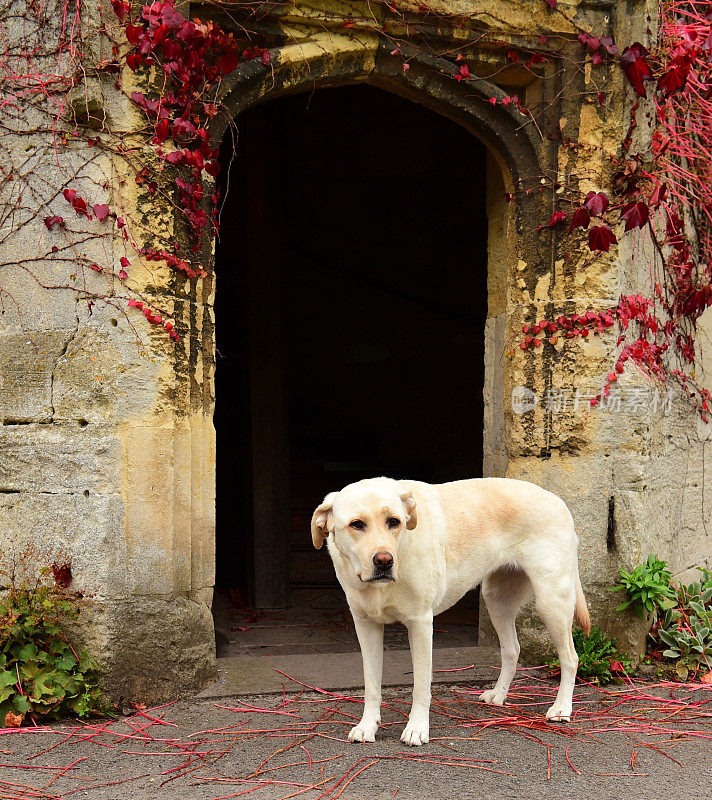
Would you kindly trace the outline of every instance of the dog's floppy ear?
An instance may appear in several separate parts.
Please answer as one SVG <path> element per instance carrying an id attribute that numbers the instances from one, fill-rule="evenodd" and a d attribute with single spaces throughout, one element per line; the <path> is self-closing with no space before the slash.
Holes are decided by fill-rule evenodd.
<path id="1" fill-rule="evenodd" d="M 401 488 L 399 492 L 407 517 L 406 524 L 406 528 L 409 530 L 413 530 L 417 524 L 417 506 L 411 490 L 406 488 Z"/>
<path id="2" fill-rule="evenodd" d="M 313 514 L 311 521 L 311 532 L 313 544 L 316 549 L 320 549 L 329 533 L 333 532 L 333 516 L 332 507 L 338 493 L 334 492 L 327 494 L 324 500 L 316 509 Z"/>

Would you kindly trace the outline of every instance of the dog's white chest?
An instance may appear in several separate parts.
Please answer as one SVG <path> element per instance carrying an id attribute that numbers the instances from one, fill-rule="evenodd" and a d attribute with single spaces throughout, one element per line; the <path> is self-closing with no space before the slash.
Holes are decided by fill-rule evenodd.
<path id="1" fill-rule="evenodd" d="M 401 616 L 394 607 L 390 607 L 386 606 L 378 612 L 373 614 L 369 613 L 368 616 L 380 624 L 390 624 L 401 621 Z"/>
<path id="2" fill-rule="evenodd" d="M 402 621 L 402 613 L 394 601 L 388 588 L 384 588 L 361 593 L 357 599 L 352 598 L 352 605 L 354 605 L 364 614 L 371 619 L 381 624 L 390 624 L 395 622 Z"/>

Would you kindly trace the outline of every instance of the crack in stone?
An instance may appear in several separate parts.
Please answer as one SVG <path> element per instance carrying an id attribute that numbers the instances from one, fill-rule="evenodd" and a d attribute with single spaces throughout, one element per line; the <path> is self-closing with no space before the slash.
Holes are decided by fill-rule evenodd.
<path id="1" fill-rule="evenodd" d="M 78 308 L 78 301 L 75 300 L 75 310 L 76 324 L 74 330 L 67 339 L 52 368 L 50 379 L 50 423 L 55 423 L 54 389 L 55 379 L 55 374 L 61 360 L 67 353 L 70 346 L 77 336 L 79 331 L 80 323 Z"/>
<path id="2" fill-rule="evenodd" d="M 64 496 L 78 496 L 84 493 L 81 491 L 56 491 L 32 489 L 17 489 L 6 487 L 0 487 L 0 495 L 7 494 L 21 494 L 30 496 L 39 495 Z"/>

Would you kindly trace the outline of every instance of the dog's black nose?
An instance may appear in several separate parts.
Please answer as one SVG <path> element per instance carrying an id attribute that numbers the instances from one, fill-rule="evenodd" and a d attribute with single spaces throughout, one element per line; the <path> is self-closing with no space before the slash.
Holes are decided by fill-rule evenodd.
<path id="1" fill-rule="evenodd" d="M 387 552 L 377 552 L 373 558 L 373 562 L 377 570 L 381 572 L 386 572 L 392 568 L 394 560 L 392 555 Z"/>

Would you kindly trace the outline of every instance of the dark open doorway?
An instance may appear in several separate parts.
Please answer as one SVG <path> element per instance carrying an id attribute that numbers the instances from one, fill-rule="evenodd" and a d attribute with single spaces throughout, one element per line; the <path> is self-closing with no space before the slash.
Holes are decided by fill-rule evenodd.
<path id="1" fill-rule="evenodd" d="M 385 475 L 437 482 L 481 475 L 487 246 L 484 146 L 462 127 L 413 102 L 362 84 L 279 98 L 245 112 L 237 121 L 239 139 L 235 161 L 225 160 L 221 176 L 224 201 L 216 263 L 217 586 L 239 588 L 248 604 L 277 608 L 336 584 L 328 554 L 312 549 L 309 532 L 310 514 L 325 494 L 359 478 Z M 232 150 L 229 131 L 222 151 Z"/>

